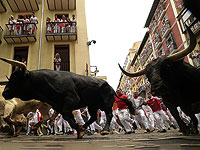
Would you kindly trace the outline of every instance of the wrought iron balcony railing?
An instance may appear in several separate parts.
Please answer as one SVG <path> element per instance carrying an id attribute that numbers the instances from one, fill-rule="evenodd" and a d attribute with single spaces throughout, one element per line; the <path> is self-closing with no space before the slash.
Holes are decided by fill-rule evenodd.
<path id="1" fill-rule="evenodd" d="M 69 41 L 73 41 L 77 40 L 77 27 L 75 22 L 47 22 L 46 25 L 46 37 L 47 41 L 63 41 L 61 40 L 67 41 L 65 40 Z"/>
<path id="2" fill-rule="evenodd" d="M 36 40 L 37 25 L 34 23 L 19 23 L 15 24 L 6 24 L 6 28 L 4 36 L 5 41 L 8 43 L 18 43 L 31 42 L 35 42 Z"/>

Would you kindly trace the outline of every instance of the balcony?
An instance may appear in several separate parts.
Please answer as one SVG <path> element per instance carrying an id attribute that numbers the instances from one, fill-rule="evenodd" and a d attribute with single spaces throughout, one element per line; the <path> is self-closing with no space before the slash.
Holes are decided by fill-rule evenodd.
<path id="1" fill-rule="evenodd" d="M 159 49 L 159 48 L 162 44 L 162 40 L 159 34 L 157 34 L 156 33 L 155 38 L 153 41 L 155 49 Z"/>
<path id="2" fill-rule="evenodd" d="M 169 45 L 165 45 L 167 46 L 167 52 L 166 50 L 167 55 L 170 55 L 172 52 L 173 51 L 176 49 L 177 49 L 176 43 L 175 42 L 171 42 Z"/>
<path id="3" fill-rule="evenodd" d="M 8 43 L 21 43 L 34 42 L 36 41 L 36 37 L 37 27 L 35 23 L 28 23 L 24 24 L 21 23 L 17 24 L 6 24 L 6 28 L 4 36 L 4 40 Z M 33 28 L 33 30 L 29 32 L 28 33 L 28 29 L 31 25 Z"/>
<path id="4" fill-rule="evenodd" d="M 0 1 L 0 13 L 6 12 L 7 10 L 2 1 Z"/>
<path id="5" fill-rule="evenodd" d="M 157 9 L 157 16 L 159 21 L 162 20 L 163 17 L 166 12 L 166 1 L 164 0 L 165 1 L 160 1 L 160 3 Z"/>
<path id="6" fill-rule="evenodd" d="M 46 24 L 46 40 L 49 41 L 76 41 L 77 39 L 77 32 L 76 23 L 70 23 L 70 27 L 66 22 L 60 22 L 58 23 L 54 22 L 50 22 Z M 73 24 L 75 25 L 72 25 Z"/>
<path id="7" fill-rule="evenodd" d="M 51 10 L 75 10 L 76 8 L 76 0 L 47 0 L 48 9 Z"/>
<path id="8" fill-rule="evenodd" d="M 30 11 L 28 12 L 33 11 L 37 11 L 39 10 L 38 1 L 39 0 L 7 0 L 7 2 L 13 12 L 25 12 Z"/>
<path id="9" fill-rule="evenodd" d="M 200 27 L 200 21 L 197 19 L 192 15 L 191 14 L 189 18 L 188 16 L 188 18 L 185 22 L 187 25 L 188 26 L 190 27 L 193 32 L 193 33 L 197 33 L 199 31 Z"/>

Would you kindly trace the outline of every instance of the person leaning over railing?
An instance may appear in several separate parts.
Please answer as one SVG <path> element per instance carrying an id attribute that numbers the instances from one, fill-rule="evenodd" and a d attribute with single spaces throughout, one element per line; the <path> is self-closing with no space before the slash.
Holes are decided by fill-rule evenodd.
<path id="1" fill-rule="evenodd" d="M 31 24 L 30 25 L 30 30 L 32 30 L 32 33 L 33 35 L 36 27 L 36 24 L 38 24 L 38 18 L 36 17 L 34 12 L 32 12 L 32 15 L 30 19 Z"/>
<path id="2" fill-rule="evenodd" d="M 22 25 L 23 27 L 22 22 L 22 18 L 21 20 L 19 15 L 17 20 L 16 27 L 16 35 L 21 35 L 22 33 Z"/>
<path id="3" fill-rule="evenodd" d="M 13 34 L 14 34 L 15 27 L 16 25 L 15 26 L 16 22 L 16 19 L 15 21 L 14 16 L 11 15 L 11 16 L 8 21 L 9 27 L 10 35 Z"/>

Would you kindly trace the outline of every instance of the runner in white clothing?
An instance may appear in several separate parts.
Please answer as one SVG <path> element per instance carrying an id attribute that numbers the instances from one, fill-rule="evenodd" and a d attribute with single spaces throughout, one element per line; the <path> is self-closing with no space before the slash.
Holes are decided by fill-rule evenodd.
<path id="1" fill-rule="evenodd" d="M 136 118 L 138 122 L 142 125 L 145 130 L 145 133 L 151 132 L 150 131 L 147 118 L 146 118 L 144 110 L 142 108 L 143 103 L 143 99 L 142 97 L 138 95 L 138 91 L 134 91 L 132 96 L 130 97 L 131 103 L 132 101 L 133 106 L 135 109 L 135 120 Z"/>

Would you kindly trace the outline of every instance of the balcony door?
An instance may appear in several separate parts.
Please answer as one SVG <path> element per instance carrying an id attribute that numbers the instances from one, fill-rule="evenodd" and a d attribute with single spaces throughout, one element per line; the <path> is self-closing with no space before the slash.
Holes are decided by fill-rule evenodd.
<path id="1" fill-rule="evenodd" d="M 63 71 L 70 71 L 70 56 L 69 49 L 69 45 L 55 45 L 55 54 L 58 53 L 60 54 L 61 61 L 61 65 L 60 70 Z M 55 69 L 55 64 L 54 66 L 54 71 Z"/>
<path id="2" fill-rule="evenodd" d="M 28 52 L 28 46 L 24 46 L 26 47 L 14 47 L 14 60 L 15 60 L 25 63 L 27 66 Z M 15 69 L 15 67 L 13 67 L 13 72 Z"/>

